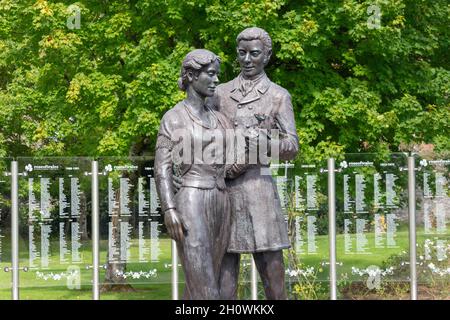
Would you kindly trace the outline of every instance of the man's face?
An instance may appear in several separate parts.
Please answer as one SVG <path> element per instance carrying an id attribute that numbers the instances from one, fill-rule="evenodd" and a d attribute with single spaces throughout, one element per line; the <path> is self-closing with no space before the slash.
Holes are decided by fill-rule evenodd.
<path id="1" fill-rule="evenodd" d="M 252 79 L 256 77 L 263 72 L 265 65 L 269 58 L 269 55 L 265 51 L 263 42 L 258 39 L 256 40 L 241 40 L 238 45 L 237 49 L 238 55 L 238 60 L 243 74 L 245 78 Z"/>

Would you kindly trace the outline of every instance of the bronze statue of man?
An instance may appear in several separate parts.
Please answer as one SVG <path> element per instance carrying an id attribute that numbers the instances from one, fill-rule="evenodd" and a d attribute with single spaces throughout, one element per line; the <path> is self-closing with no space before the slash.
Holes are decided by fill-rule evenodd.
<path id="1" fill-rule="evenodd" d="M 286 225 L 275 183 L 268 171 L 269 164 L 258 161 L 253 164 L 247 164 L 245 171 L 234 179 L 228 179 L 227 184 L 230 194 L 232 211 L 231 216 L 230 242 L 222 264 L 220 283 L 221 299 L 236 299 L 240 260 L 240 253 L 252 253 L 262 280 L 267 300 L 286 299 L 284 262 L 282 250 L 290 247 Z M 250 129 L 262 138 L 263 134 L 267 139 L 258 139 L 258 149 L 262 141 L 268 141 L 270 150 L 278 150 L 279 160 L 293 160 L 298 152 L 298 139 L 290 94 L 285 89 L 270 81 L 264 70 L 272 54 L 272 41 L 268 33 L 260 28 L 254 27 L 243 30 L 237 37 L 237 52 L 241 73 L 233 80 L 218 86 L 213 100 L 216 108 L 230 120 L 237 134 L 242 133 L 248 138 Z M 270 135 L 271 129 L 279 130 L 278 138 Z"/>

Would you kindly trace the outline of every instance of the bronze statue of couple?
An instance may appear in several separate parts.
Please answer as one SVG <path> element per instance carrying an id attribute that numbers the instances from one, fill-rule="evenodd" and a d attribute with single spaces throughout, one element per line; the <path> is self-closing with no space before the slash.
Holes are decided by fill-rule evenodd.
<path id="1" fill-rule="evenodd" d="M 251 253 L 262 281 L 267 299 L 286 299 L 284 262 L 282 250 L 290 247 L 287 229 L 275 183 L 269 172 L 269 163 L 263 161 L 249 162 L 249 151 L 264 147 L 277 151 L 279 160 L 293 160 L 298 152 L 298 140 L 291 98 L 287 90 L 270 81 L 264 70 L 272 54 L 272 41 L 268 33 L 261 28 L 254 27 L 243 30 L 237 37 L 237 57 L 241 70 L 240 74 L 232 81 L 219 85 L 220 58 L 208 50 L 200 49 L 191 51 L 183 60 L 178 86 L 186 92 L 186 98 L 171 109 L 162 118 L 156 145 L 155 176 L 165 223 L 170 236 L 176 241 L 185 276 L 186 285 L 183 299 L 237 299 L 240 253 Z M 234 132 L 233 138 L 245 143 L 245 156 L 240 158 L 236 140 L 230 141 L 228 132 Z M 226 150 L 222 152 L 216 146 L 227 146 Z M 279 135 L 270 135 L 276 129 Z M 230 149 L 234 155 L 228 157 Z M 209 156 L 205 160 L 205 150 Z"/>

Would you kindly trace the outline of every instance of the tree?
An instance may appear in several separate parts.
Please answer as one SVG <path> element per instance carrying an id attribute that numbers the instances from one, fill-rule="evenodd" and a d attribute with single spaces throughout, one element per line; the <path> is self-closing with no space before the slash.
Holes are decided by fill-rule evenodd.
<path id="1" fill-rule="evenodd" d="M 219 54 L 223 60 L 221 81 L 230 80 L 239 71 L 235 62 L 235 37 L 244 27 L 256 25 L 263 27 L 271 34 L 274 44 L 274 56 L 267 70 L 271 78 L 289 90 L 293 97 L 302 154 L 309 158 L 325 157 L 332 153 L 341 152 L 398 150 L 400 145 L 425 142 L 434 144 L 439 150 L 448 147 L 449 90 L 448 27 L 449 8 L 444 0 L 316 1 L 261 0 L 257 1 L 188 1 L 162 0 L 77 2 L 81 15 L 80 29 L 70 29 L 66 26 L 71 1 L 1 0 L 0 5 L 0 71 L 0 128 L 1 155 L 126 155 L 133 143 L 148 139 L 152 151 L 161 115 L 184 96 L 175 87 L 182 58 L 192 48 L 205 47 Z M 379 28 L 369 29 L 367 8 L 371 5 L 377 5 L 382 13 Z"/>

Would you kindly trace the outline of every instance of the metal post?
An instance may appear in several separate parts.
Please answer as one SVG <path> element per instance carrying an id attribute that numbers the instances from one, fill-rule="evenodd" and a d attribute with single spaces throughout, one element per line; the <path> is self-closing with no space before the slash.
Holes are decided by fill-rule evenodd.
<path id="1" fill-rule="evenodd" d="M 415 209 L 416 202 L 415 195 L 415 160 L 413 156 L 408 156 L 408 178 L 409 210 L 409 238 L 410 260 L 410 294 L 411 300 L 417 300 L 417 282 L 416 259 L 416 223 L 415 218 L 416 214 Z"/>
<path id="2" fill-rule="evenodd" d="M 19 240 L 18 233 L 19 229 L 18 194 L 18 161 L 12 161 L 11 164 L 11 230 L 11 240 L 12 272 L 12 300 L 19 300 Z"/>
<path id="3" fill-rule="evenodd" d="M 251 300 L 258 300 L 257 289 L 258 280 L 257 279 L 257 271 L 256 264 L 252 255 L 251 260 Z"/>
<path id="4" fill-rule="evenodd" d="M 100 300 L 99 283 L 99 202 L 98 179 L 98 161 L 92 161 L 92 225 L 92 242 L 93 276 L 93 300 Z"/>
<path id="5" fill-rule="evenodd" d="M 179 279 L 178 278 L 178 256 L 176 243 L 175 239 L 171 241 L 172 263 L 172 300 L 177 300 L 179 299 L 178 286 Z"/>
<path id="6" fill-rule="evenodd" d="M 329 222 L 329 245 L 330 273 L 330 300 L 337 300 L 336 267 L 336 223 L 335 190 L 335 158 L 329 158 L 327 166 L 328 168 L 328 204 L 329 210 L 328 214 Z"/>

